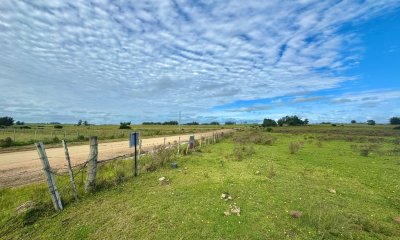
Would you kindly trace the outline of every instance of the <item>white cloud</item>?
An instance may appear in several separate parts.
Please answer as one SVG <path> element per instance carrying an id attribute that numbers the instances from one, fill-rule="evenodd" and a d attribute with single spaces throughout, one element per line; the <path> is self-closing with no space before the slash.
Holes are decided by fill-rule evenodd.
<path id="1" fill-rule="evenodd" d="M 2 113 L 13 114 L 28 120 L 41 118 L 48 122 L 58 115 L 70 120 L 83 118 L 73 111 L 84 109 L 87 113 L 86 117 L 95 122 L 119 122 L 113 116 L 139 121 L 170 117 L 172 112 L 182 111 L 188 116 L 213 116 L 208 112 L 211 107 L 239 100 L 278 97 L 302 91 L 308 92 L 337 87 L 343 82 L 354 79 L 340 73 L 348 66 L 348 62 L 359 59 L 359 50 L 351 43 L 358 39 L 354 34 L 337 32 L 343 23 L 364 21 L 399 6 L 398 1 L 367 1 L 363 3 L 354 1 L 287 1 L 225 1 L 188 3 L 184 1 L 23 1 L 2 0 L 0 4 L 0 43 L 2 50 L 0 58 L 0 100 L 5 107 Z M 32 111 L 17 111 L 14 107 L 24 106 Z M 59 114 L 49 114 L 45 117 L 45 112 L 55 112 Z M 237 115 L 224 115 L 228 118 Z"/>

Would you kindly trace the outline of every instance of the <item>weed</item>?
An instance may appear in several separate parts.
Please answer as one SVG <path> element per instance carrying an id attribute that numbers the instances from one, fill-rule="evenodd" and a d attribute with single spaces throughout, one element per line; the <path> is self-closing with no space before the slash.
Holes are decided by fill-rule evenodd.
<path id="1" fill-rule="evenodd" d="M 240 161 L 244 160 L 245 158 L 254 154 L 255 154 L 255 150 L 253 146 L 249 145 L 236 145 L 234 149 L 234 156 L 235 160 Z"/>
<path id="2" fill-rule="evenodd" d="M 289 150 L 290 154 L 294 154 L 298 152 L 302 146 L 302 144 L 298 142 L 291 142 L 289 145 Z"/>
<path id="3" fill-rule="evenodd" d="M 4 139 L 0 139 L 0 147 L 9 147 L 13 145 L 13 140 L 9 137 L 8 137 Z"/>

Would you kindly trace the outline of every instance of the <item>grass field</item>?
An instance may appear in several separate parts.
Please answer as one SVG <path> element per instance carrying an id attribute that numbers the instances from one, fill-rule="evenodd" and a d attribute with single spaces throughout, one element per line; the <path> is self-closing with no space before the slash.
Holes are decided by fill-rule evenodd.
<path id="1" fill-rule="evenodd" d="M 17 188 L 1 189 L 0 239 L 46 239 L 50 238 L 65 239 L 283 239 L 400 239 L 400 176 L 399 172 L 400 158 L 400 132 L 389 126 L 315 126 L 274 128 L 272 132 L 254 128 L 241 131 L 217 144 L 204 146 L 200 150 L 185 156 L 176 156 L 163 149 L 159 155 L 148 155 L 142 159 L 142 174 L 135 179 L 132 175 L 132 160 L 123 160 L 106 163 L 99 167 L 98 189 L 95 193 L 86 195 L 82 193 L 83 178 L 77 175 L 78 188 L 81 198 L 78 202 L 74 201 L 68 188 L 68 177 L 58 177 L 57 180 L 66 209 L 59 213 L 53 212 L 46 185 L 40 183 Z M 28 200 L 36 202 L 36 206 L 25 212 L 17 214 L 15 209 Z M 227 217 L 224 212 L 240 207 L 240 217 L 231 212 Z M 177 161 L 179 168 L 174 170 L 168 166 L 170 161 Z M 161 185 L 158 179 L 163 176 L 169 179 L 169 184 Z M 226 201 L 220 198 L 225 191 L 233 198 Z M 158 165 L 156 171 L 145 172 L 153 163 Z"/>
<path id="2" fill-rule="evenodd" d="M 22 126 L 15 126 L 4 128 L 0 128 L 0 152 L 21 149 L 21 146 L 25 146 L 32 147 L 35 142 L 41 141 L 47 144 L 59 144 L 63 138 L 64 139 L 71 143 L 86 143 L 90 136 L 98 136 L 98 139 L 110 141 L 125 140 L 127 139 L 131 131 L 140 131 L 143 138 L 149 137 L 164 136 L 191 133 L 209 131 L 226 128 L 232 128 L 232 126 L 218 125 L 136 125 L 132 125 L 130 129 L 119 129 L 119 125 L 100 125 L 80 126 L 63 124 L 61 129 L 54 128 L 55 125 L 51 124 L 27 124 Z M 4 140 L 9 137 L 12 141 L 10 146 L 6 146 Z"/>

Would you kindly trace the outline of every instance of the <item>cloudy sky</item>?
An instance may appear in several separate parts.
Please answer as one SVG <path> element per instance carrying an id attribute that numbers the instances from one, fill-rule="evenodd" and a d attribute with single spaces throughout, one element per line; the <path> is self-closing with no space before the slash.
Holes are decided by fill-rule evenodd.
<path id="1" fill-rule="evenodd" d="M 108 123 L 177 120 L 180 111 L 183 123 L 192 120 L 203 122 L 233 120 L 238 121 L 259 122 L 266 117 L 276 119 L 285 115 L 294 114 L 309 118 L 311 122 L 332 121 L 339 122 L 374 120 L 384 123 L 392 116 L 400 114 L 400 0 L 352 0 L 346 1 L 278 0 L 197 1 L 165 0 L 144 1 L 102 0 L 98 1 L 20 0 L 0 0 L 0 115 L 8 115 L 25 122 L 76 122 L 79 118 L 94 123 Z"/>

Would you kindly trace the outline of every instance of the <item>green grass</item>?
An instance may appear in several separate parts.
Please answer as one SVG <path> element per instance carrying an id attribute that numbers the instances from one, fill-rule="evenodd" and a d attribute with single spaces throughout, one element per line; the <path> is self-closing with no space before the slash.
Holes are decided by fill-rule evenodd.
<path id="1" fill-rule="evenodd" d="M 3 238 L 64 239 L 276 239 L 400 239 L 400 225 L 392 219 L 400 215 L 400 177 L 398 169 L 400 164 L 399 152 L 394 151 L 398 145 L 398 138 L 391 136 L 378 140 L 349 139 L 345 137 L 326 138 L 326 134 L 312 133 L 265 133 L 244 131 L 237 133 L 252 143 L 231 138 L 214 145 L 205 146 L 198 152 L 177 158 L 179 169 L 159 168 L 155 172 L 143 173 L 135 179 L 131 174 L 132 160 L 124 160 L 103 164 L 99 170 L 99 189 L 95 194 L 83 195 L 82 184 L 78 174 L 77 180 L 81 198 L 79 202 L 73 201 L 68 188 L 60 191 L 66 206 L 63 212 L 55 213 L 51 210 L 51 205 L 45 184 L 37 184 L 21 187 L 1 190 L 1 209 L 0 234 L 4 234 Z M 13 210 L 28 199 L 42 203 L 36 212 L 17 216 Z M 242 145 L 250 145 L 255 152 L 242 158 L 236 158 L 234 149 Z M 360 155 L 360 149 L 350 145 L 365 146 L 372 142 L 379 146 L 373 148 L 367 157 Z M 241 216 L 223 214 L 234 202 L 241 208 Z M 294 154 L 289 153 L 289 145 L 293 142 L 303 146 Z M 226 202 L 220 198 L 222 192 L 229 192 L 234 200 Z M 116 181 L 117 168 L 126 173 L 124 181 Z M 171 181 L 169 185 L 160 185 L 157 179 L 163 175 Z M 300 218 L 292 218 L 289 213 L 292 209 L 304 213 Z M 260 141 L 258 135 L 264 138 L 276 137 L 276 141 L 272 143 Z M 58 177 L 59 186 L 68 185 L 67 177 Z M 335 189 L 337 193 L 330 193 L 327 189 Z"/>

